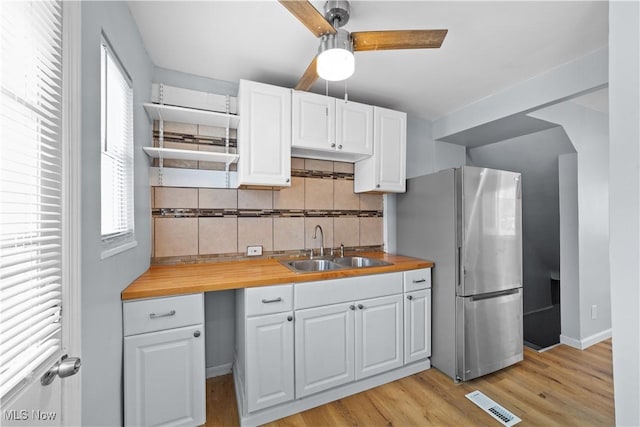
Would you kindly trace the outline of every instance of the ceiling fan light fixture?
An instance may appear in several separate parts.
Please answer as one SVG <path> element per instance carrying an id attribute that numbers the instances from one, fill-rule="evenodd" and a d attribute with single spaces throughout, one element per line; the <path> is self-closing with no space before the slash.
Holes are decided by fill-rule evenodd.
<path id="1" fill-rule="evenodd" d="M 336 34 L 327 34 L 322 36 L 318 52 L 317 63 L 317 74 L 322 78 L 329 81 L 339 81 L 347 79 L 354 73 L 355 67 L 355 62 L 352 43 L 349 32 L 345 30 L 338 29 Z"/>

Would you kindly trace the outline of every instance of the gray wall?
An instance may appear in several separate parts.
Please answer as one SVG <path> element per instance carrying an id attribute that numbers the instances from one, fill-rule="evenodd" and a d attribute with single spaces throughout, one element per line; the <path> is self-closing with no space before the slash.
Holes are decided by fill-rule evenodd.
<path id="1" fill-rule="evenodd" d="M 524 313 L 551 306 L 550 281 L 551 274 L 559 275 L 560 267 L 560 228 L 558 196 L 558 155 L 576 151 L 560 126 L 551 129 L 480 147 L 468 149 L 468 157 L 469 163 L 477 166 L 508 170 L 522 173 L 523 215 L 523 265 Z"/>
<path id="2" fill-rule="evenodd" d="M 570 337 L 580 337 L 580 326 L 579 305 L 573 302 L 579 301 L 580 295 L 579 266 L 579 231 L 578 216 L 579 212 L 578 203 L 578 187 L 577 170 L 578 166 L 577 153 L 560 155 L 558 160 L 559 178 L 560 243 L 560 251 L 561 269 L 560 273 L 561 327 L 561 334 Z"/>
<path id="3" fill-rule="evenodd" d="M 407 162 L 406 166 L 407 178 L 410 178 L 435 172 L 441 170 L 460 166 L 465 164 L 466 147 L 433 140 L 432 136 L 432 122 L 425 120 L 408 116 L 407 123 Z"/>
<path id="4" fill-rule="evenodd" d="M 610 79 L 609 90 L 610 120 L 610 192 L 609 196 L 610 218 L 610 251 L 613 334 L 613 357 L 616 425 L 640 426 L 640 350 L 640 270 L 637 263 L 640 258 L 640 172 L 638 167 L 640 156 L 640 4 L 636 2 L 610 1 L 609 6 L 610 49 L 609 67 Z"/>
<path id="5" fill-rule="evenodd" d="M 151 81 L 153 69 L 135 24 L 125 2 L 82 2 L 82 28 L 82 79 L 81 83 L 82 101 L 81 160 L 82 202 L 82 282 L 81 286 L 82 298 L 82 425 L 91 426 L 104 425 L 113 426 L 122 424 L 122 317 L 120 292 L 148 268 L 150 257 L 150 204 L 147 157 L 140 148 L 151 142 L 151 124 L 142 106 L 150 97 Z M 100 216 L 100 47 L 102 30 L 133 80 L 134 98 L 135 178 L 135 228 L 137 247 L 101 261 Z"/>
<path id="6" fill-rule="evenodd" d="M 577 152 L 578 210 L 579 281 L 580 285 L 578 305 L 580 324 L 579 337 L 561 335 L 561 342 L 583 348 L 610 336 L 611 321 L 608 247 L 609 243 L 609 207 L 607 202 L 609 198 L 609 154 L 608 115 L 589 109 L 571 102 L 565 102 L 531 113 L 532 116 L 562 125 Z M 593 320 L 591 308 L 593 305 L 597 306 L 597 316 Z"/>

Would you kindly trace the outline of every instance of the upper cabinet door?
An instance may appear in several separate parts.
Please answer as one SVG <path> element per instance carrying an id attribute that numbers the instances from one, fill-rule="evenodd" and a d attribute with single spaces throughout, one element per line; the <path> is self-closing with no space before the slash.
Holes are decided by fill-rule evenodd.
<path id="1" fill-rule="evenodd" d="M 238 98 L 240 115 L 241 119 L 238 130 L 238 185 L 243 186 L 275 186 L 286 187 L 290 186 L 291 129 L 291 90 L 261 83 L 241 80 Z"/>
<path id="2" fill-rule="evenodd" d="M 306 92 L 294 91 L 293 98 L 292 146 L 295 147 L 325 150 L 335 150 L 336 146 L 335 135 L 336 126 L 335 119 L 335 99 L 321 95 Z"/>
<path id="3" fill-rule="evenodd" d="M 380 191 L 399 192 L 404 192 L 406 187 L 406 113 L 376 107 L 374 110 L 374 143 L 379 172 L 377 185 Z"/>
<path id="4" fill-rule="evenodd" d="M 373 106 L 363 104 L 354 102 L 346 102 L 342 100 L 336 100 L 336 139 L 337 149 L 343 151 L 356 154 L 361 154 L 365 157 L 371 156 L 373 152 Z"/>
<path id="5" fill-rule="evenodd" d="M 355 167 L 354 189 L 356 193 L 365 192 L 405 192 L 406 186 L 406 113 L 374 106 L 374 128 L 373 132 L 374 144 L 373 155 L 369 158 L 356 162 Z"/>

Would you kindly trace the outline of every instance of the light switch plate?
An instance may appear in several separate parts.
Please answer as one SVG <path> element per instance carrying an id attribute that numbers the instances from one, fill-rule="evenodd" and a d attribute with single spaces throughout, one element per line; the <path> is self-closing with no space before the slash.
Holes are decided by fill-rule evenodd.
<path id="1" fill-rule="evenodd" d="M 261 256 L 263 252 L 263 247 L 261 246 L 248 246 L 247 249 L 247 256 Z"/>

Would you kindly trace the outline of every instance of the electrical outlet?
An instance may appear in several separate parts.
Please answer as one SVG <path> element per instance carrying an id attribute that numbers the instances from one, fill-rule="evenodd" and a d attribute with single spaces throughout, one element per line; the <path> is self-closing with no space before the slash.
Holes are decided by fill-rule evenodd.
<path id="1" fill-rule="evenodd" d="M 597 305 L 592 305 L 591 308 L 591 319 L 597 319 Z"/>
<path id="2" fill-rule="evenodd" d="M 247 256 L 261 256 L 263 252 L 263 247 L 261 246 L 248 246 L 247 249 Z"/>

